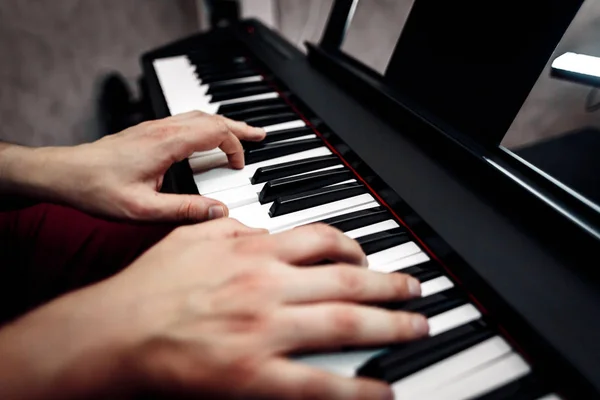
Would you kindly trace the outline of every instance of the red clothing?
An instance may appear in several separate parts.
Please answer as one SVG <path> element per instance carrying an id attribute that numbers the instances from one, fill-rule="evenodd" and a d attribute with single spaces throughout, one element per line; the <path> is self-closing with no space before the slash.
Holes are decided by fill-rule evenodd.
<path id="1" fill-rule="evenodd" d="M 62 294 L 108 277 L 128 265 L 142 253 L 170 232 L 175 226 L 167 224 L 147 224 L 104 220 L 70 208 L 46 203 L 10 205 L 8 200 L 0 198 L 0 324 Z"/>

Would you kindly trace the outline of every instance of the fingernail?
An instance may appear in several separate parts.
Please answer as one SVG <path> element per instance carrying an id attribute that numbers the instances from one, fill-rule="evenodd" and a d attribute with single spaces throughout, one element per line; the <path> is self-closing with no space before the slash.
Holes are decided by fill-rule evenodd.
<path id="1" fill-rule="evenodd" d="M 211 220 L 221 218 L 225 216 L 225 211 L 223 207 L 222 206 L 218 206 L 214 205 L 216 206 L 210 206 L 208 210 L 208 219 Z"/>
<path id="2" fill-rule="evenodd" d="M 429 331 L 429 327 L 427 319 L 424 316 L 420 315 L 414 315 L 412 318 L 411 322 L 415 336 L 422 336 L 426 335 Z"/>
<path id="3" fill-rule="evenodd" d="M 416 279 L 412 277 L 408 278 L 407 279 L 407 287 L 410 295 L 414 297 L 418 297 L 421 296 L 421 286 L 420 282 Z"/>
<path id="4" fill-rule="evenodd" d="M 261 128 L 256 127 L 252 128 L 252 133 L 254 136 L 261 137 L 266 135 L 266 131 L 262 128 Z"/>

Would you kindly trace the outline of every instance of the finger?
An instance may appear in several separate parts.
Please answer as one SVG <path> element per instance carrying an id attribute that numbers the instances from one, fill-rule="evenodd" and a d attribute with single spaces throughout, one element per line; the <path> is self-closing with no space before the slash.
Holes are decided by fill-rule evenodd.
<path id="1" fill-rule="evenodd" d="M 391 311 L 380 308 L 346 303 L 321 303 L 317 304 L 286 307 L 274 315 L 274 325 L 280 328 L 274 333 L 275 341 L 283 352 L 338 348 L 345 345 L 364 346 L 384 345 L 416 339 L 427 335 L 429 330 L 426 318 L 419 314 L 397 311 Z"/>
<path id="2" fill-rule="evenodd" d="M 222 218 L 228 216 L 228 209 L 224 204 L 216 200 L 197 195 L 167 194 L 151 192 L 144 200 L 144 213 L 147 219 L 163 221 L 201 221 Z"/>
<path id="3" fill-rule="evenodd" d="M 218 146 L 227 156 L 229 164 L 232 168 L 238 169 L 242 169 L 245 163 L 244 160 L 244 150 L 242 145 L 240 141 L 236 136 L 229 132 Z"/>
<path id="4" fill-rule="evenodd" d="M 382 302 L 389 301 L 401 301 L 421 296 L 420 282 L 409 275 L 398 273 L 389 274 L 371 271 L 346 265 L 335 265 L 337 266 L 317 267 L 300 271 L 293 271 L 293 276 L 287 280 L 293 283 L 288 286 L 284 292 L 284 302 L 289 303 L 317 302 L 328 301 Z"/>
<path id="5" fill-rule="evenodd" d="M 393 395 L 389 386 L 381 382 L 365 378 L 345 378 L 298 363 L 291 360 L 276 358 L 263 363 L 251 382 L 243 390 L 248 396 L 253 398 L 287 400 L 300 400 L 304 399 L 319 400 L 393 400 Z"/>
<path id="6" fill-rule="evenodd" d="M 231 133 L 233 133 L 237 138 L 241 140 L 254 141 L 260 141 L 264 139 L 266 135 L 266 131 L 262 128 L 258 127 L 252 127 L 245 123 L 246 122 L 232 120 L 224 117 L 220 117 L 223 121 L 228 127 Z"/>
<path id="7" fill-rule="evenodd" d="M 262 244 L 265 251 L 274 253 L 280 260 L 297 265 L 308 265 L 327 260 L 357 265 L 367 266 L 366 256 L 357 242 L 351 239 L 338 230 L 323 224 L 312 224 L 291 230 L 266 238 Z"/>

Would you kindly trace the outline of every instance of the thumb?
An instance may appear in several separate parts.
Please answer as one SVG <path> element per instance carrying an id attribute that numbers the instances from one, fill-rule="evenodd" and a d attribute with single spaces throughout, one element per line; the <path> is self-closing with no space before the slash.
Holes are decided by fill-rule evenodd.
<path id="1" fill-rule="evenodd" d="M 200 221 L 217 219 L 228 216 L 228 208 L 222 202 L 199 195 L 167 194 L 157 193 L 147 205 L 152 211 L 150 217 L 154 219 L 166 221 L 192 221 L 196 222 Z"/>

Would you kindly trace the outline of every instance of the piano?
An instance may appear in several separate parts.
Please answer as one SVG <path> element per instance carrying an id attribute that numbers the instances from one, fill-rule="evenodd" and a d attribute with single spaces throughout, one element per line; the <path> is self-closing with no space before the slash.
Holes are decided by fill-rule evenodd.
<path id="1" fill-rule="evenodd" d="M 385 306 L 420 312 L 429 317 L 430 336 L 420 341 L 379 348 L 350 348 L 331 353 L 293 355 L 298 361 L 344 376 L 369 376 L 389 382 L 397 399 L 507 399 L 556 400 L 600 398 L 600 331 L 597 251 L 600 240 L 598 211 L 497 147 L 511 107 L 517 110 L 530 86 L 582 2 L 557 5 L 535 23 L 547 24 L 543 41 L 532 41 L 533 50 L 497 65 L 487 58 L 487 67 L 508 70 L 508 75 L 495 75 L 497 114 L 487 134 L 474 133 L 470 126 L 490 117 L 488 113 L 465 123 L 445 124 L 469 106 L 478 107 L 468 93 L 455 92 L 456 105 L 427 104 L 431 84 L 442 85 L 451 80 L 444 71 L 428 80 L 418 69 L 431 73 L 431 64 L 407 65 L 406 54 L 427 45 L 426 41 L 414 41 L 436 27 L 427 24 L 428 7 L 441 7 L 440 2 L 416 0 L 385 75 L 379 74 L 339 49 L 357 0 L 335 0 L 321 43 L 308 43 L 306 55 L 273 30 L 252 19 L 192 36 L 142 55 L 143 79 L 155 119 L 195 110 L 225 116 L 267 129 L 264 143 L 244 143 L 246 162 L 244 170 L 230 170 L 220 149 L 196 153 L 168 170 L 163 189 L 177 193 L 197 193 L 223 201 L 230 207 L 230 216 L 248 225 L 278 232 L 318 221 L 334 226 L 359 242 L 368 256 L 369 268 L 387 273 L 405 272 L 422 281 L 423 298 Z M 448 71 L 467 83 L 472 69 Z M 458 4 L 452 16 L 460 23 L 469 23 Z M 509 1 L 501 7 L 520 7 L 516 1 Z M 467 64 L 470 51 L 458 51 Z M 510 74 L 511 68 L 523 72 L 517 76 Z M 521 57 L 532 57 L 525 65 Z"/>

